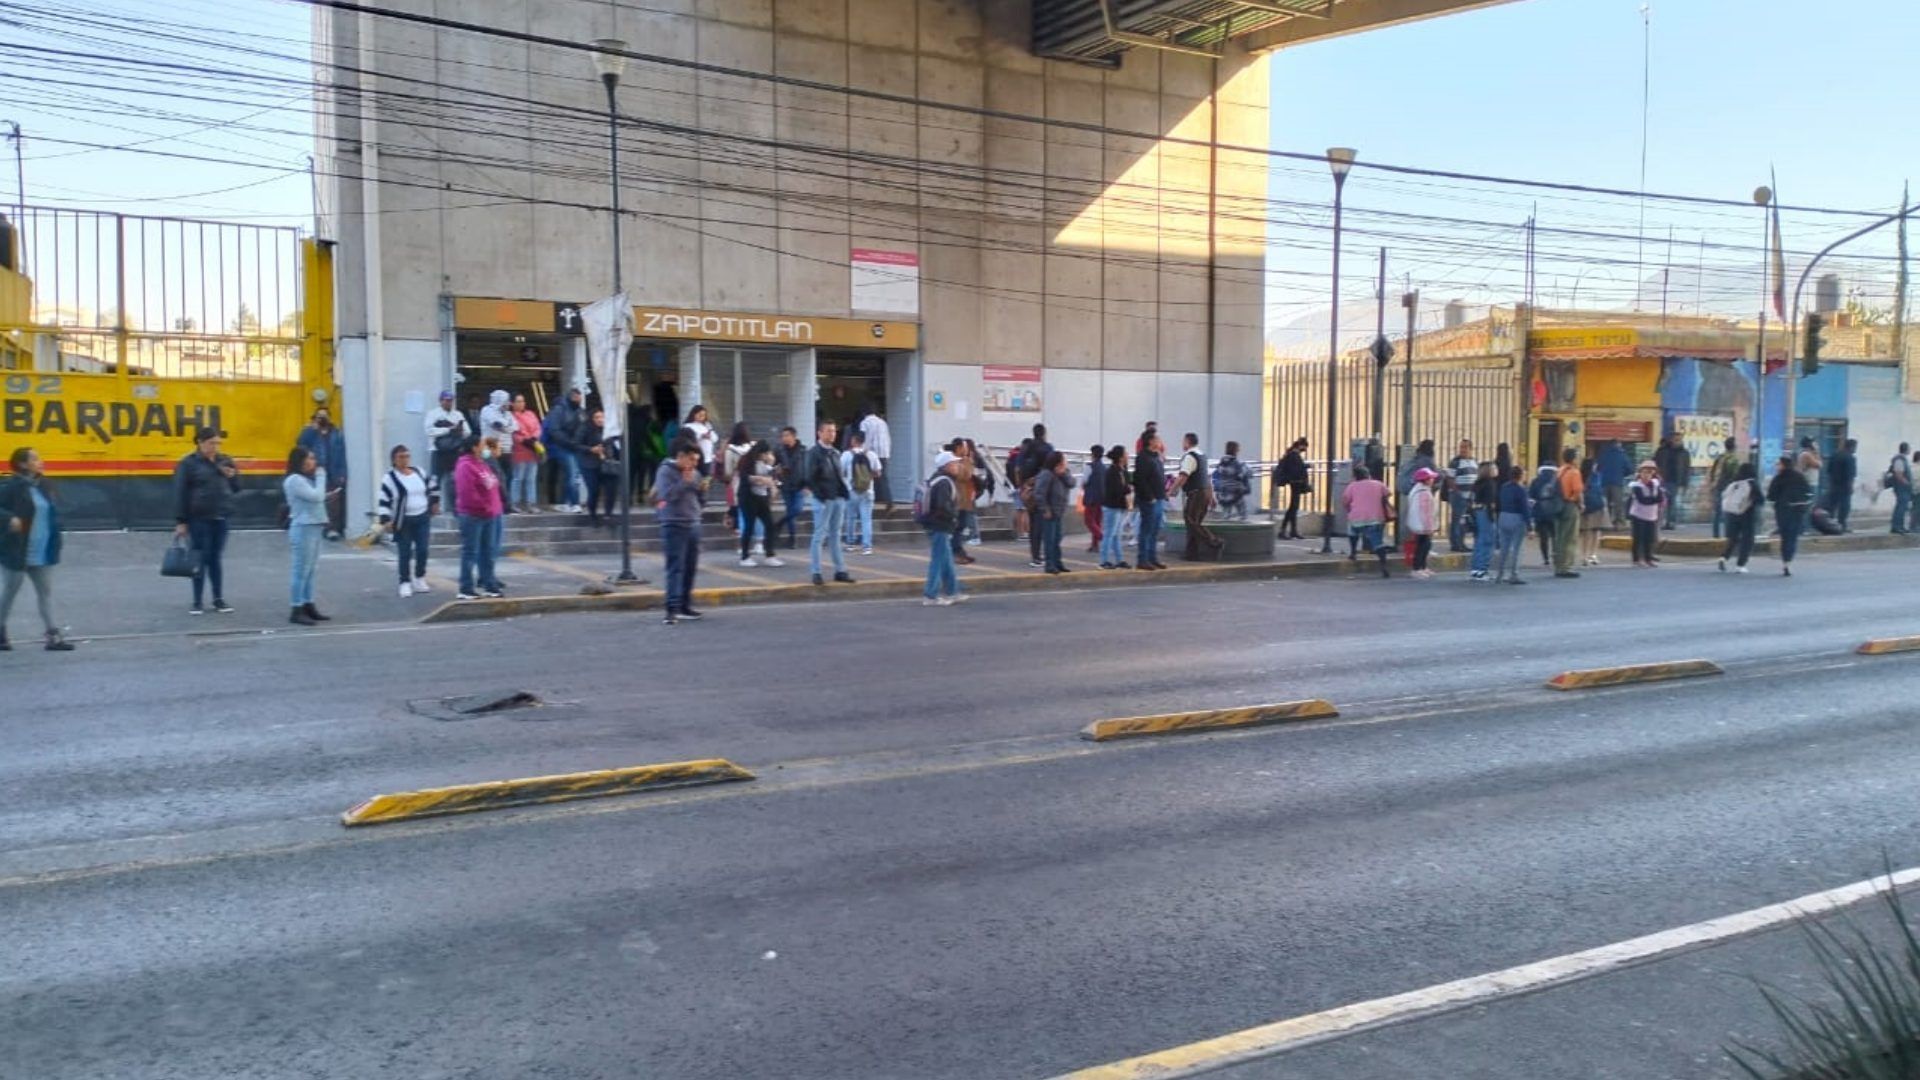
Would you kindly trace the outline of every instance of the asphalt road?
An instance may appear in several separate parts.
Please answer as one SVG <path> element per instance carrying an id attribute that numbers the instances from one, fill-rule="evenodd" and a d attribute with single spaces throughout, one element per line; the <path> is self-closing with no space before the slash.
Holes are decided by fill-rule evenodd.
<path id="1" fill-rule="evenodd" d="M 0 658 L 9 748 L 0 766 L 0 1077 L 1038 1077 L 1718 916 L 1920 862 L 1920 751 L 1912 732 L 1918 658 L 1857 658 L 1847 651 L 1864 636 L 1920 632 L 1910 596 L 1911 552 L 1808 559 L 1792 581 L 1677 565 L 1512 588 L 1453 581 L 1328 581 L 987 597 L 950 610 L 891 603 L 753 608 L 670 629 L 639 617 L 562 617 L 480 625 L 349 629 L 288 638 L 127 639 L 66 657 L 23 652 Z M 1545 1042 L 1525 1002 L 1366 1036 L 1235 1071 L 1234 1076 L 1455 1077 L 1475 1053 L 1508 1055 L 1484 1075 L 1597 1076 L 1726 1075 L 1717 1047 L 1733 1031 L 1765 1032 L 1757 998 L 1636 994 L 1624 975 L 1526 1000 L 1569 1003 L 1564 1037 Z M 754 783 L 346 832 L 336 814 L 376 791 L 720 755 L 759 771 Z M 1090 718 L 1303 697 L 1333 698 L 1344 719 L 1278 731 L 1095 746 L 1070 737 Z M 1723 679 L 1566 695 L 1538 686 L 1564 668 L 1697 656 L 1727 664 Z M 408 712 L 406 701 L 499 687 L 536 689 L 553 707 L 449 723 Z M 1790 939 L 1745 942 L 1757 968 L 1796 971 Z"/>

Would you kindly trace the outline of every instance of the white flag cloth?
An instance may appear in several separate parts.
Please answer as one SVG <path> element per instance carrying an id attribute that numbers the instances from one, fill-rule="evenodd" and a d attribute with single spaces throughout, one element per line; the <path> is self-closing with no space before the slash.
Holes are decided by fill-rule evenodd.
<path id="1" fill-rule="evenodd" d="M 606 420 L 603 431 L 605 438 L 620 437 L 623 433 L 627 410 L 627 380 L 626 363 L 635 328 L 631 304 L 625 292 L 592 302 L 580 312 L 587 340 L 590 366 L 594 380 L 599 389 Z"/>

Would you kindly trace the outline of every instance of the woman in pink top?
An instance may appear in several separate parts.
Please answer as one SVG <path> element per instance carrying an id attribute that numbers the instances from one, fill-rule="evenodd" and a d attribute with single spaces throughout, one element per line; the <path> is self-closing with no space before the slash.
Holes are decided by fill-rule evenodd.
<path id="1" fill-rule="evenodd" d="M 1392 517 L 1389 489 L 1381 481 L 1373 479 L 1365 466 L 1355 466 L 1352 479 L 1341 495 L 1342 507 L 1348 519 L 1350 532 L 1358 547 L 1364 547 L 1378 557 L 1382 577 L 1390 577 L 1386 558 L 1391 549 L 1384 541 L 1384 526 Z M 1350 560 L 1358 557 L 1350 554 Z"/>
<path id="2" fill-rule="evenodd" d="M 482 440 L 469 437 L 463 446 L 463 452 L 454 469 L 455 498 L 454 503 L 459 522 L 461 539 L 461 563 L 458 599 L 471 600 L 482 594 L 500 596 L 504 588 L 495 575 L 499 520 L 503 509 L 500 478 L 491 466 L 496 444 L 492 436 Z"/>
<path id="3" fill-rule="evenodd" d="M 515 395 L 512 401 L 512 416 L 517 428 L 512 438 L 511 459 L 511 503 L 516 513 L 533 513 L 537 490 L 537 481 L 542 450 L 539 441 L 541 426 L 539 415 L 529 408 L 524 395 Z"/>

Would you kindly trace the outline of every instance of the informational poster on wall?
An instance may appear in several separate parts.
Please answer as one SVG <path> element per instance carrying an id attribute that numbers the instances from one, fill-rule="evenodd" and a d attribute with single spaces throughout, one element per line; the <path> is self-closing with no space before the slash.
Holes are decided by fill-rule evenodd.
<path id="1" fill-rule="evenodd" d="M 1724 453 L 1726 440 L 1734 436 L 1734 419 L 1730 416 L 1700 415 L 1676 415 L 1674 419 L 1674 432 L 1680 436 L 1696 467 L 1703 467 Z"/>
<path id="2" fill-rule="evenodd" d="M 851 253 L 851 297 L 853 311 L 905 315 L 918 315 L 920 259 L 916 252 L 872 249 L 853 249 Z"/>
<path id="3" fill-rule="evenodd" d="M 1042 409 L 1042 370 L 1037 367 L 1014 367 L 989 365 L 982 368 L 982 410 L 984 415 L 1004 418 L 1008 415 L 1039 414 Z"/>

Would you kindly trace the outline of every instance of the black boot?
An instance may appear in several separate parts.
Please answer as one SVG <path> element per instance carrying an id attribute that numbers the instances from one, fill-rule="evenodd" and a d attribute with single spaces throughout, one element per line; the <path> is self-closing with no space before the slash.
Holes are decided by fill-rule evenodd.
<path id="1" fill-rule="evenodd" d="M 12 651 L 12 647 L 8 639 L 4 629 L 0 629 L 0 651 Z"/>
<path id="2" fill-rule="evenodd" d="M 296 625 L 313 626 L 318 624 L 308 615 L 304 606 L 293 606 L 291 610 L 289 622 Z"/>
<path id="3" fill-rule="evenodd" d="M 47 631 L 46 636 L 45 651 L 73 651 L 76 646 L 65 638 L 59 631 Z"/>
<path id="4" fill-rule="evenodd" d="M 322 614 L 318 611 L 313 602 L 307 602 L 302 609 L 306 616 L 315 623 L 327 621 L 330 621 L 330 617 Z"/>

